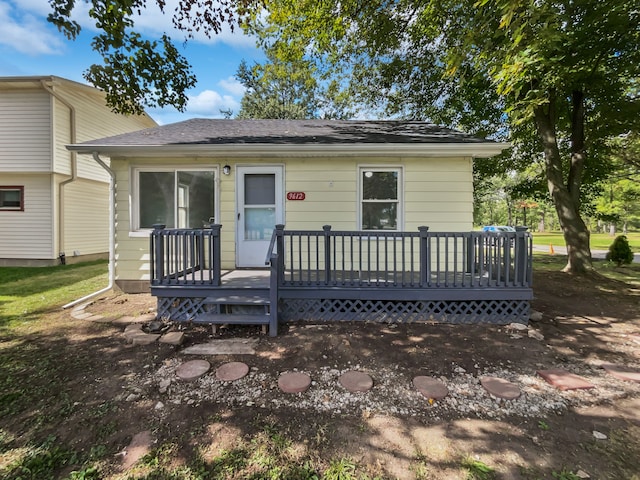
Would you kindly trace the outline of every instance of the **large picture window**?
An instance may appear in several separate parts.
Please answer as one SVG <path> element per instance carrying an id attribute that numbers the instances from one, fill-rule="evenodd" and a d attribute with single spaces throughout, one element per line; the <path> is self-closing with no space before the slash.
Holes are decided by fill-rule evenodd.
<path id="1" fill-rule="evenodd" d="M 0 186 L 0 211 L 24 211 L 24 186 Z"/>
<path id="2" fill-rule="evenodd" d="M 215 214 L 215 170 L 199 170 L 179 169 L 161 170 L 137 170 L 137 229 L 150 229 L 155 224 L 164 224 L 168 228 L 202 228 Z"/>
<path id="3" fill-rule="evenodd" d="M 397 230 L 401 228 L 400 222 L 401 212 L 400 200 L 401 196 L 401 169 L 397 168 L 361 167 L 360 172 L 360 226 L 361 230 Z"/>

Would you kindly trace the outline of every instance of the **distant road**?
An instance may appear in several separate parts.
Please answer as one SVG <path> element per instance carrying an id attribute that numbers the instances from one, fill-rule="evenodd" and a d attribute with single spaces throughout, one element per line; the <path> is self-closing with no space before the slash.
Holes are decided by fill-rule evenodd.
<path id="1" fill-rule="evenodd" d="M 606 259 L 607 250 L 591 250 L 592 258 L 597 259 Z M 550 253 L 550 249 L 549 246 L 541 245 L 537 245 L 533 244 L 533 250 L 543 252 Z M 554 246 L 554 253 L 560 255 L 566 255 L 566 246 Z M 634 253 L 634 258 L 633 263 L 640 263 L 640 253 Z"/>

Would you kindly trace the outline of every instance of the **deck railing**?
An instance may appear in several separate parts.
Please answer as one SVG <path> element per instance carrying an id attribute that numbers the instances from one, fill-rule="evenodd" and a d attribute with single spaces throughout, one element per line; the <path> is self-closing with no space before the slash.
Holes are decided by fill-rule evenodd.
<path id="1" fill-rule="evenodd" d="M 400 232 L 332 231 L 330 226 L 324 226 L 322 231 L 285 230 L 283 225 L 276 225 L 267 259 L 277 275 L 278 285 L 284 287 L 303 287 L 384 288 L 393 289 L 416 288 L 429 289 L 482 288 L 530 288 L 532 276 L 532 236 L 525 232 L 429 232 L 427 227 L 419 227 L 418 232 Z"/>
<path id="2" fill-rule="evenodd" d="M 150 237 L 150 273 L 152 286 L 191 285 L 209 285 L 216 286 L 220 285 L 221 270 L 220 237 L 221 225 L 213 225 L 209 228 L 199 229 L 166 229 L 164 225 L 155 225 Z"/>
<path id="3" fill-rule="evenodd" d="M 428 227 L 421 227 L 415 232 L 351 231 L 332 231 L 329 225 L 318 231 L 296 230 L 285 230 L 284 225 L 277 225 L 273 233 L 266 263 L 271 265 L 273 277 L 271 287 L 324 288 L 445 289 L 532 288 L 532 235 L 526 232 L 429 232 Z M 156 225 L 150 237 L 151 270 L 151 286 L 219 286 L 221 277 L 220 224 L 206 229 L 167 229 L 162 225 Z"/>

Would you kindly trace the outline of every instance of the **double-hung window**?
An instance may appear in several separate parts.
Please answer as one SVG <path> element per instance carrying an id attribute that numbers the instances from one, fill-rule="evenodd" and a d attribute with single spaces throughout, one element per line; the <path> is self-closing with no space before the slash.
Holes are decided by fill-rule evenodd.
<path id="1" fill-rule="evenodd" d="M 401 226 L 401 168 L 371 167 L 361 167 L 359 172 L 360 212 L 360 230 L 399 230 Z"/>
<path id="2" fill-rule="evenodd" d="M 215 169 L 144 169 L 136 169 L 136 212 L 134 216 L 134 230 L 153 228 L 153 224 L 163 224 L 168 228 L 201 228 L 212 220 L 215 215 L 216 202 L 215 187 Z"/>
<path id="3" fill-rule="evenodd" d="M 24 211 L 24 186 L 0 186 L 0 211 Z"/>

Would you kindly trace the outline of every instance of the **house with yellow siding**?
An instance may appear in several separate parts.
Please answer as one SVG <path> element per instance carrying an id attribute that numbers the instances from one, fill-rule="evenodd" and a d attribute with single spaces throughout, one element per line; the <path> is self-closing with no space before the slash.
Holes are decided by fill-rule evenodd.
<path id="1" fill-rule="evenodd" d="M 95 88 L 55 76 L 0 77 L 0 265 L 50 265 L 62 262 L 72 262 L 107 256 L 109 243 L 109 174 L 94 161 L 67 150 L 65 145 L 156 126 L 155 122 L 146 115 L 129 117 L 115 114 L 106 106 L 104 93 Z"/>
<path id="2" fill-rule="evenodd" d="M 362 313 L 362 308 L 351 303 L 382 300 L 386 305 L 368 305 L 364 310 L 386 309 L 388 319 L 404 313 L 396 302 L 420 303 L 410 315 L 434 319 L 425 302 L 484 300 L 475 292 L 502 289 L 504 299 L 518 303 L 510 321 L 526 316 L 530 292 L 526 235 L 518 232 L 518 242 L 472 231 L 473 197 L 473 160 L 499 154 L 507 145 L 423 122 L 399 121 L 275 120 L 191 120 L 67 146 L 74 153 L 112 160 L 108 169 L 115 186 L 114 239 L 115 283 L 126 292 L 151 291 L 159 300 L 159 316 L 206 323 L 266 323 L 274 334 L 279 320 L 309 316 L 335 319 L 340 310 L 351 320 Z M 266 315 L 228 317 L 237 305 L 253 305 Z M 498 283 L 482 283 L 484 275 Z M 461 317 L 462 308 L 448 318 Z"/>

